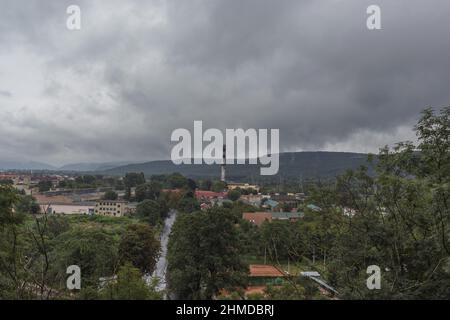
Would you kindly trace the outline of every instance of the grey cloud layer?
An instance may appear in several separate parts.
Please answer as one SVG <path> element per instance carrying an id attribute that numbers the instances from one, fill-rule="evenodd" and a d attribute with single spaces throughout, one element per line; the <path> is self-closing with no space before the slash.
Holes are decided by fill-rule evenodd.
<path id="1" fill-rule="evenodd" d="M 194 120 L 203 120 L 206 127 L 280 128 L 282 150 L 319 149 L 358 151 L 376 151 L 380 144 L 413 138 L 411 128 L 423 107 L 448 105 L 450 100 L 450 44 L 449 29 L 450 3 L 444 0 L 376 1 L 382 8 L 383 30 L 370 33 L 365 27 L 366 7 L 374 1 L 356 0 L 305 0 L 250 0 L 130 1 L 76 1 L 81 7 L 83 16 L 82 31 L 70 32 L 65 29 L 65 8 L 75 1 L 4 1 L 0 15 L 0 115 L 3 120 L 0 130 L 0 149 L 5 157 L 63 162 L 169 158 L 171 130 L 181 127 L 191 128 Z"/>

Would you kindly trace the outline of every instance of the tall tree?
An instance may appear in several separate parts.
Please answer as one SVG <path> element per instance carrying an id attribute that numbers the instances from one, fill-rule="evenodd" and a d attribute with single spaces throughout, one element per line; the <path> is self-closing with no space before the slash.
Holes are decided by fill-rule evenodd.
<path id="1" fill-rule="evenodd" d="M 154 287 L 149 287 L 143 278 L 141 273 L 138 268 L 133 267 L 130 263 L 126 263 L 125 265 L 121 266 L 117 274 L 117 277 L 115 281 L 111 281 L 106 288 L 102 290 L 102 295 L 105 299 L 112 300 L 158 300 L 162 299 L 161 294 L 155 291 Z"/>
<path id="2" fill-rule="evenodd" d="M 171 290 L 177 298 L 186 299 L 210 299 L 214 297 L 223 289 L 235 289 L 245 286 L 248 268 L 241 260 L 239 255 L 241 251 L 240 243 L 232 214 L 228 210 L 216 208 L 208 212 L 200 212 L 189 215 L 185 214 L 180 216 L 174 225 L 169 244 L 168 259 L 169 265 L 168 276 Z"/>
<path id="3" fill-rule="evenodd" d="M 147 222 L 152 226 L 156 226 L 157 224 L 162 222 L 162 217 L 163 215 L 161 207 L 157 201 L 151 200 L 144 200 L 143 202 L 139 203 L 137 207 L 136 212 L 137 217 Z"/>
<path id="4" fill-rule="evenodd" d="M 113 200 L 113 201 L 118 199 L 118 194 L 115 192 L 111 190 L 110 190 L 106 192 L 105 193 L 103 197 L 103 200 Z"/>
<path id="5" fill-rule="evenodd" d="M 353 298 L 425 298 L 448 299 L 450 295 L 450 260 L 449 256 L 450 214 L 448 203 L 450 196 L 450 183 L 448 167 L 449 147 L 449 108 L 444 108 L 438 115 L 428 108 L 423 114 L 416 128 L 419 140 L 418 147 L 409 142 L 397 144 L 393 150 L 384 147 L 376 159 L 376 176 L 369 175 L 366 168 L 341 175 L 333 186 L 321 189 L 315 200 L 323 210 L 316 215 L 328 215 L 333 223 L 334 234 L 331 240 L 330 265 L 328 269 L 332 280 L 344 297 Z M 378 265 L 382 271 L 382 283 L 381 290 L 368 290 L 365 281 L 367 277 L 366 270 L 369 265 Z M 325 221 L 317 221 L 319 228 L 326 228 Z"/>
<path id="6" fill-rule="evenodd" d="M 133 224 L 128 226 L 124 234 L 122 235 L 119 246 L 119 256 L 122 262 L 123 263 L 130 262 L 135 267 L 140 269 L 144 274 L 151 274 L 154 270 L 160 250 L 160 244 L 156 237 L 153 228 L 145 224 Z"/>
<path id="7" fill-rule="evenodd" d="M 54 252 L 56 259 L 57 271 L 65 273 L 67 267 L 71 265 L 76 265 L 81 268 L 82 276 L 84 285 L 98 285 L 99 278 L 112 276 L 116 270 L 118 262 L 117 242 L 114 237 L 107 232 L 97 228 L 77 228 L 61 234 L 55 238 Z"/>
<path id="8" fill-rule="evenodd" d="M 162 186 L 159 182 L 153 181 L 151 181 L 151 182 L 139 185 L 136 188 L 135 195 L 136 201 L 140 202 L 146 200 L 146 199 L 151 200 L 157 200 L 161 194 Z"/>
<path id="9" fill-rule="evenodd" d="M 137 173 L 131 172 L 133 173 L 126 173 L 123 182 L 125 186 L 126 194 L 125 193 L 125 198 L 130 199 L 131 197 L 131 188 L 133 188 L 137 186 L 145 183 L 145 178 L 144 173 Z"/>

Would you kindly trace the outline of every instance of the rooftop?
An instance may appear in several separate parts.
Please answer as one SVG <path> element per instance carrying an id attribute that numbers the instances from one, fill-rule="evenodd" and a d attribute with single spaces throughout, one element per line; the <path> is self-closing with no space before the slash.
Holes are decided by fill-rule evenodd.
<path id="1" fill-rule="evenodd" d="M 243 214 L 243 219 L 244 219 L 255 224 L 255 225 L 260 226 L 262 225 L 265 220 L 266 222 L 266 220 L 270 222 L 272 219 L 272 214 L 269 212 L 246 212 L 244 213 Z"/>
<path id="2" fill-rule="evenodd" d="M 250 277 L 283 277 L 286 275 L 283 272 L 274 266 L 268 265 L 250 265 Z"/>
<path id="3" fill-rule="evenodd" d="M 100 203 L 104 202 L 111 203 L 128 203 L 128 201 L 124 200 L 97 200 L 96 203 Z"/>
<path id="4" fill-rule="evenodd" d="M 225 197 L 225 195 L 224 193 L 209 191 L 196 190 L 195 192 L 195 196 L 198 198 L 204 197 L 207 198 L 214 198 Z"/>
<path id="5" fill-rule="evenodd" d="M 308 208 L 314 211 L 321 211 L 321 208 L 313 204 L 308 204 L 307 207 Z"/>
<path id="6" fill-rule="evenodd" d="M 303 217 L 305 213 L 301 212 L 272 212 L 272 218 L 275 219 L 282 219 L 280 220 L 287 219 L 298 219 Z"/>

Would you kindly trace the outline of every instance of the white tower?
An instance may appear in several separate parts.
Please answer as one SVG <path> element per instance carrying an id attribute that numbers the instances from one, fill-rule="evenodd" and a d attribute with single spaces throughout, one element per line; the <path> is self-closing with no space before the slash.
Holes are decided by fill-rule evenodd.
<path id="1" fill-rule="evenodd" d="M 223 145 L 223 162 L 221 166 L 221 180 L 222 182 L 226 182 L 226 145 Z"/>

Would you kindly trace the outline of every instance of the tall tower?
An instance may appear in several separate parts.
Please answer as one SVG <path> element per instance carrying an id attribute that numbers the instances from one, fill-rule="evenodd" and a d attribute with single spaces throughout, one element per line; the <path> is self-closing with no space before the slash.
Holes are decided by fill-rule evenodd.
<path id="1" fill-rule="evenodd" d="M 221 180 L 222 182 L 226 182 L 226 145 L 223 145 L 223 162 L 221 166 Z"/>

